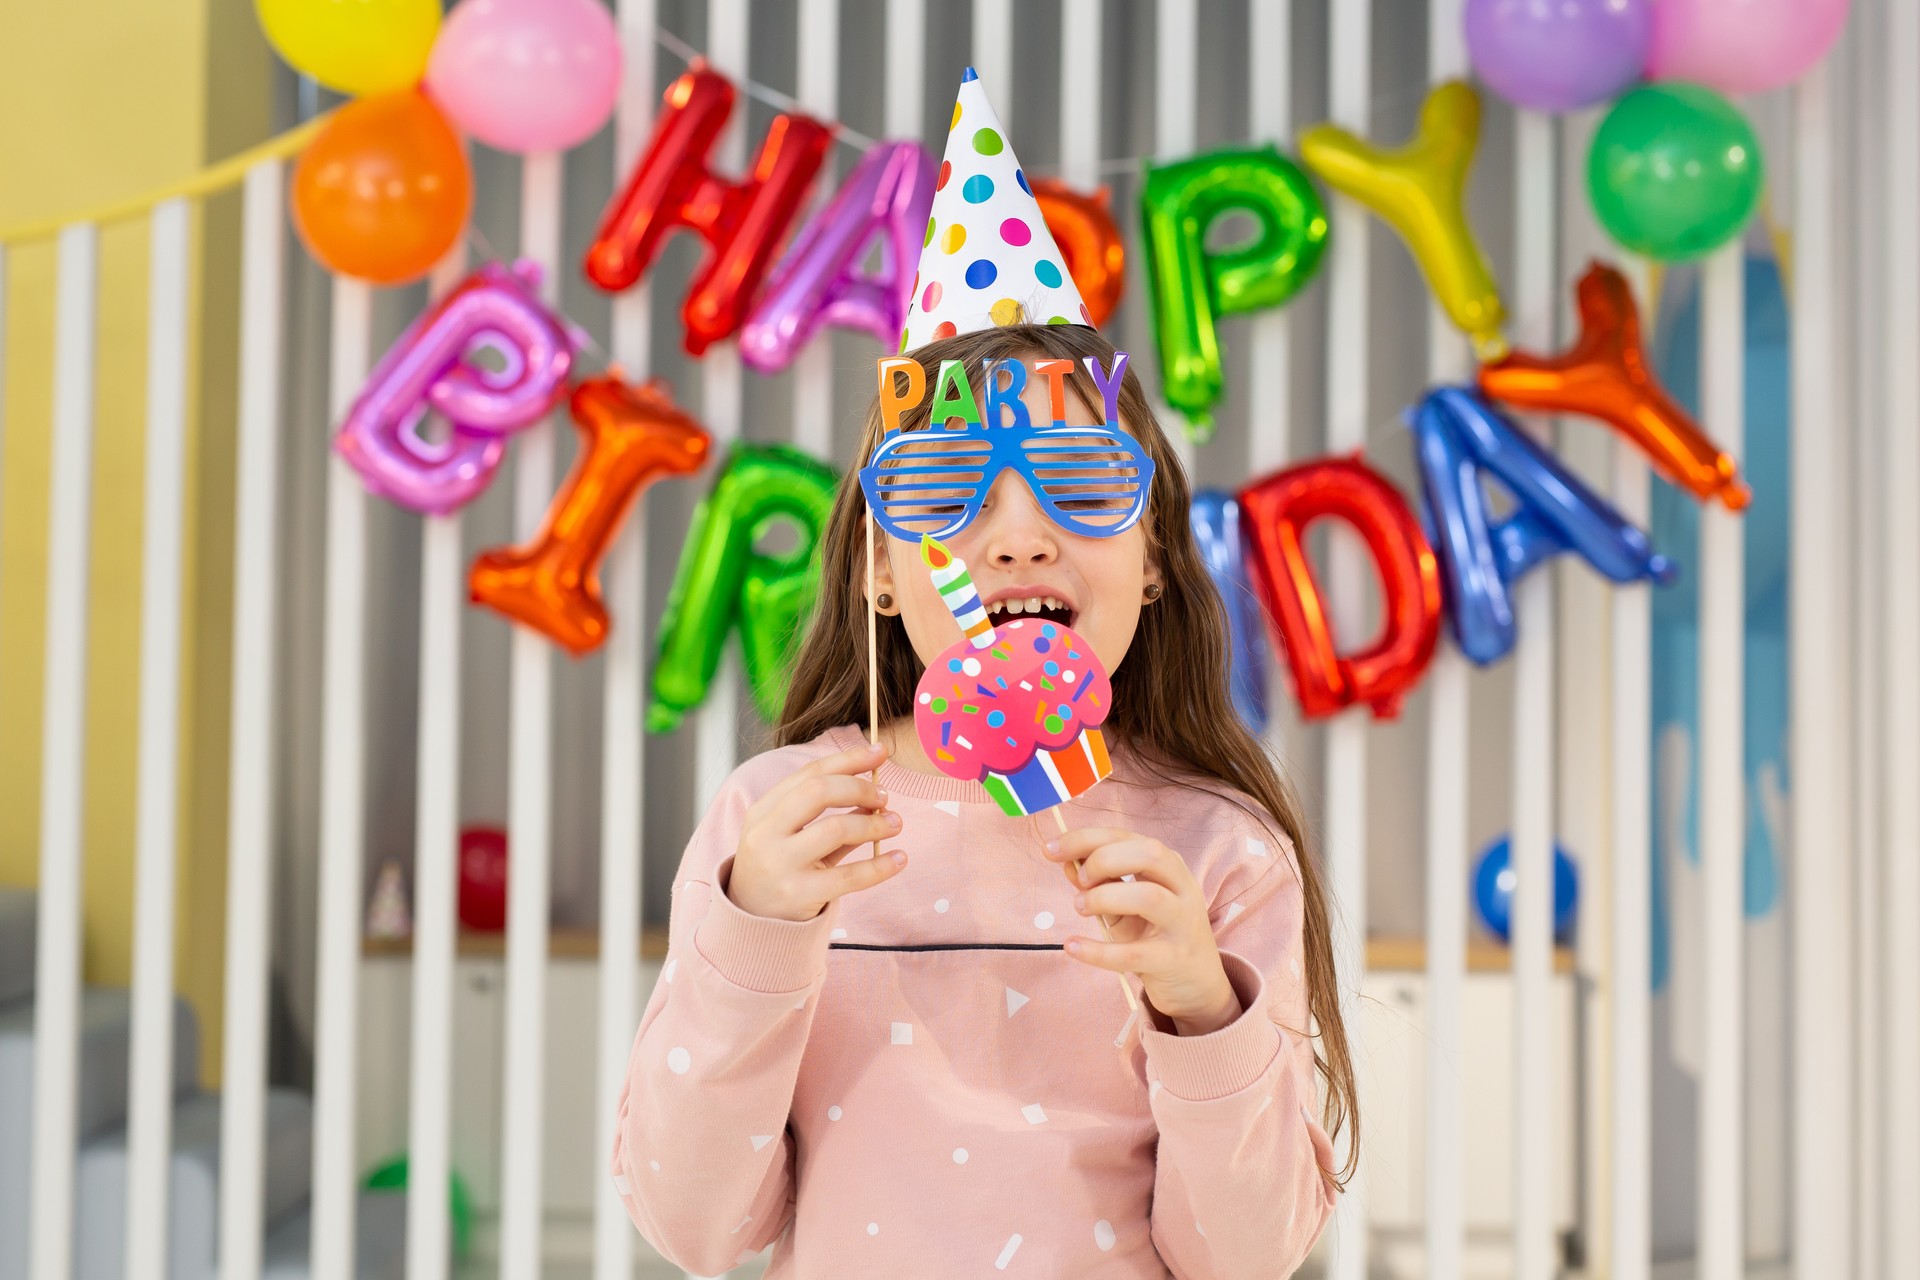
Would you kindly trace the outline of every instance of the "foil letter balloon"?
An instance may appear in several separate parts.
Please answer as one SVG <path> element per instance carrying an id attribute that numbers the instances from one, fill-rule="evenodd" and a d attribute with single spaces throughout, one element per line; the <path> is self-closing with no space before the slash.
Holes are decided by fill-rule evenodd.
<path id="1" fill-rule="evenodd" d="M 1446 588 L 1445 601 L 1454 636 L 1463 652 L 1478 665 L 1488 665 L 1511 651 L 1517 634 L 1510 585 L 1541 560 L 1570 549 L 1612 582 L 1670 581 L 1675 566 L 1653 551 L 1644 533 L 1630 524 L 1532 438 L 1467 389 L 1443 387 L 1430 392 L 1410 415 L 1428 510 Z M 1492 518 L 1483 481 L 1485 474 L 1498 479 L 1518 502 L 1514 513 L 1498 523 Z"/>
<path id="2" fill-rule="evenodd" d="M 535 422 L 551 410 L 565 392 L 575 341 L 564 325 L 534 297 L 540 269 L 524 261 L 511 270 L 497 263 L 483 266 L 419 317 L 383 357 L 337 432 L 334 447 L 356 469 L 371 492 L 423 513 L 443 515 L 467 503 L 487 486 L 504 453 L 504 434 Z M 429 410 L 449 420 L 450 439 L 430 444 L 418 430 Z M 492 371 L 476 361 L 480 352 L 491 350 L 505 367 Z"/>
<path id="3" fill-rule="evenodd" d="M 1503 350 L 1500 329 L 1505 313 L 1492 273 L 1475 241 L 1464 210 L 1464 189 L 1478 139 L 1481 106 L 1477 92 L 1464 81 L 1450 81 L 1434 88 L 1423 103 L 1418 132 L 1410 144 L 1395 150 L 1383 150 L 1337 126 L 1325 123 L 1308 130 L 1299 142 L 1306 166 L 1334 188 L 1372 209 L 1401 235 L 1451 321 L 1484 352 Z"/>
<path id="4" fill-rule="evenodd" d="M 740 329 L 780 239 L 793 220 L 831 140 L 831 127 L 800 115 L 779 115 L 771 125 L 745 180 L 731 184 L 711 174 L 705 160 L 734 107 L 734 86 L 698 59 L 669 87 L 650 141 L 626 184 L 609 205 L 585 261 L 586 276 L 604 291 L 620 292 L 638 281 L 655 259 L 665 238 L 679 228 L 689 229 L 707 242 L 712 252 L 694 273 L 683 307 L 684 346 L 694 356 Z"/>
<path id="5" fill-rule="evenodd" d="M 669 732 L 707 696 L 728 633 L 738 628 L 755 705 L 768 722 L 778 718 L 788 687 L 788 664 L 815 602 L 820 575 L 819 548 L 833 504 L 836 476 L 830 468 L 791 446 L 736 443 L 711 493 L 697 507 L 666 605 L 647 721 L 652 732 Z M 760 540 L 781 523 L 797 527 L 799 537 L 790 551 L 774 554 L 759 549 Z"/>
<path id="6" fill-rule="evenodd" d="M 1310 279 L 1321 257 L 1328 225 L 1320 199 L 1305 174 L 1271 147 L 1218 151 L 1147 170 L 1142 206 L 1156 332 L 1167 401 L 1187 416 L 1190 438 L 1203 441 L 1212 435 L 1212 408 L 1224 388 L 1217 324 L 1221 317 L 1282 305 Z M 1259 229 L 1250 243 L 1220 252 L 1207 250 L 1207 231 L 1217 218 L 1235 211 L 1251 215 Z"/>
<path id="7" fill-rule="evenodd" d="M 1524 411 L 1576 413 L 1596 418 L 1634 442 L 1663 476 L 1704 500 L 1717 498 L 1730 510 L 1742 510 L 1752 499 L 1740 479 L 1733 459 L 1718 449 L 1657 381 L 1643 351 L 1632 290 L 1619 271 L 1595 262 L 1576 286 L 1581 333 L 1571 349 L 1556 356 L 1538 356 L 1516 351 L 1480 369 L 1479 387 L 1487 396 Z"/>
<path id="8" fill-rule="evenodd" d="M 980 782 L 1001 810 L 1012 817 L 1040 812 L 1078 796 L 1111 773 L 1111 763 L 1099 727 L 1111 709 L 1112 685 L 1092 646 L 1063 624 L 1032 615 L 994 626 L 982 606 L 965 564 L 936 539 L 922 535 L 922 558 L 963 635 L 926 666 L 915 693 L 915 727 L 928 759 L 949 776 Z"/>
<path id="9" fill-rule="evenodd" d="M 740 333 L 742 361 L 763 374 L 783 370 L 824 325 L 868 333 L 884 344 L 892 344 L 902 329 L 922 234 L 933 201 L 935 166 L 929 153 L 917 142 L 882 142 L 867 152 L 823 211 L 802 232 L 767 284 L 766 291 Z M 869 276 L 860 269 L 870 245 L 878 240 L 883 261 L 877 274 Z"/>
<path id="10" fill-rule="evenodd" d="M 1260 601 L 1254 592 L 1248 576 L 1241 511 L 1232 494 L 1202 489 L 1193 495 L 1189 521 L 1206 568 L 1226 610 L 1231 648 L 1230 687 L 1234 705 L 1243 723 L 1256 735 L 1263 733 L 1267 723 L 1267 650 Z"/>
<path id="11" fill-rule="evenodd" d="M 1438 638 L 1442 601 L 1437 561 L 1410 508 L 1392 484 L 1356 457 L 1323 459 L 1289 468 L 1252 484 L 1238 496 L 1252 546 L 1254 577 L 1283 643 L 1303 714 L 1309 718 L 1328 717 L 1352 705 L 1369 705 L 1377 717 L 1391 718 L 1430 660 Z M 1384 617 L 1381 634 L 1365 648 L 1347 655 L 1338 653 L 1326 602 L 1306 556 L 1304 534 L 1312 520 L 1331 517 L 1346 520 L 1362 535 L 1381 578 Z"/>
<path id="12" fill-rule="evenodd" d="M 643 487 L 662 475 L 686 475 L 702 466 L 710 446 L 710 435 L 673 403 L 665 383 L 657 378 L 636 389 L 614 377 L 605 375 L 582 382 L 571 395 L 570 410 L 582 439 L 573 469 L 550 508 L 542 529 L 530 545 L 483 552 L 470 572 L 471 599 L 546 635 L 578 657 L 598 647 L 608 634 L 609 621 L 598 583 L 598 566 Z"/>
<path id="13" fill-rule="evenodd" d="M 1106 323 L 1118 305 L 1125 287 L 1125 248 L 1111 211 L 1109 190 L 1103 186 L 1091 196 L 1080 193 L 1057 179 L 1031 178 L 1032 193 L 1065 260 L 1067 270 L 1081 294 L 1095 329 Z"/>

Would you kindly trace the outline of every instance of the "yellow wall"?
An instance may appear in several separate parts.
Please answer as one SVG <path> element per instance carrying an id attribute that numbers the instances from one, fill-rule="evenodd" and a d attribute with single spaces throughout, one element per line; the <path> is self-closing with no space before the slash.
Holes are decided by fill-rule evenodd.
<path id="1" fill-rule="evenodd" d="M 13 5 L 0 49 L 0 226 L 63 214 L 178 179 L 270 133 L 271 59 L 246 0 L 94 0 L 86 5 Z M 141 218 L 102 230 L 86 724 L 85 961 L 88 982 L 126 984 L 132 952 L 147 288 L 147 222 Z M 206 1075 L 217 1075 L 225 883 L 226 671 L 230 641 L 238 214 L 236 195 L 211 201 L 195 218 L 183 656 L 177 984 L 202 1013 Z M 37 881 L 55 266 L 55 246 L 45 242 L 9 248 L 0 483 L 0 884 Z"/>

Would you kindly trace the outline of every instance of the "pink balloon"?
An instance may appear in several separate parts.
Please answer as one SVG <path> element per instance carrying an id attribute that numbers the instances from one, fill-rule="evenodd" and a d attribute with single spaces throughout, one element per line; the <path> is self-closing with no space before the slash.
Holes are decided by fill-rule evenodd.
<path id="1" fill-rule="evenodd" d="M 618 97 L 622 68 L 621 46 L 610 12 L 595 0 L 463 0 L 449 13 L 433 48 L 424 83 L 428 93 L 460 130 L 499 150 L 523 153 L 565 150 L 593 135 L 609 118 Z"/>
<path id="2" fill-rule="evenodd" d="M 1691 80 L 1733 95 L 1759 93 L 1792 84 L 1818 63 L 1836 41 L 1848 14 L 1850 0 L 1660 0 L 1652 6 L 1653 31 L 1647 71 L 1651 80 Z"/>
<path id="3" fill-rule="evenodd" d="M 565 393 L 574 349 L 573 335 L 533 296 L 540 272 L 536 264 L 524 261 L 511 270 L 494 262 L 482 267 L 416 319 L 380 361 L 337 432 L 333 447 L 356 469 L 371 492 L 423 513 L 446 514 L 484 491 L 505 454 L 505 433 L 529 425 L 551 410 Z M 429 410 L 446 416 L 451 430 L 445 442 L 431 444 L 419 431 Z M 484 349 L 500 355 L 505 369 L 488 370 L 473 358 Z"/>

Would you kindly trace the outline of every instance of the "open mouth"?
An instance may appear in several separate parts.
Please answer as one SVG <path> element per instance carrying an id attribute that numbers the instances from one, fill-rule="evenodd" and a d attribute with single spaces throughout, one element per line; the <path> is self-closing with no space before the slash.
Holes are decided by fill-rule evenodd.
<path id="1" fill-rule="evenodd" d="M 1055 597 L 1042 595 L 1025 599 L 1010 599 L 997 602 L 988 609 L 990 621 L 997 627 L 1021 618 L 1033 617 L 1071 628 L 1078 614 Z"/>

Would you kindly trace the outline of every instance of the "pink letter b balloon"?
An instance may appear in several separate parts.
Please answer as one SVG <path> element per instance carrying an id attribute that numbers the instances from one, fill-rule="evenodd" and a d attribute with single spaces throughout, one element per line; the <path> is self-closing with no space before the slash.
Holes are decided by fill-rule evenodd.
<path id="1" fill-rule="evenodd" d="M 510 152 L 526 153 L 565 150 L 593 135 L 609 117 L 618 96 L 622 67 L 620 43 L 609 11 L 595 0 L 465 0 L 453 7 L 434 46 L 426 77 L 426 89 L 459 129 L 487 145 Z"/>
<path id="2" fill-rule="evenodd" d="M 1652 6 L 1653 34 L 1647 74 L 1654 80 L 1686 80 L 1702 83 L 1729 94 L 1755 94 L 1796 82 L 1826 54 L 1840 34 L 1849 10 L 1849 0 L 1660 0 Z"/>

